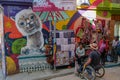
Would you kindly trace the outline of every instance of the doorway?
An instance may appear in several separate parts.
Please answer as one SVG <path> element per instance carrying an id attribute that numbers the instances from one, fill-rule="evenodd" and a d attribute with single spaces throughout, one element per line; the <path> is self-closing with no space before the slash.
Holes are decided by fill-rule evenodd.
<path id="1" fill-rule="evenodd" d="M 114 36 L 119 36 L 119 41 L 120 39 L 120 21 L 116 21 L 115 23 L 114 30 Z"/>

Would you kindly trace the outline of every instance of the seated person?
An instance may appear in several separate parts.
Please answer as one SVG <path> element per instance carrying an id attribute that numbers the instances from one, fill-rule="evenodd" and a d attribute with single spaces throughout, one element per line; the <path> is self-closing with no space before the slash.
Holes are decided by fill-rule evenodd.
<path id="1" fill-rule="evenodd" d="M 82 43 L 80 43 L 76 50 L 76 57 L 79 65 L 80 63 L 81 65 L 81 59 L 84 58 L 85 54 L 85 50 Z"/>

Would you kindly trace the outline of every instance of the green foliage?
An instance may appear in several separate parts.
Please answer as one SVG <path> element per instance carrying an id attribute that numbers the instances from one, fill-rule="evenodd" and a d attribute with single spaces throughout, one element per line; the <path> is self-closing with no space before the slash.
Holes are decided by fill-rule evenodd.
<path id="1" fill-rule="evenodd" d="M 20 54 L 21 50 L 21 48 L 25 46 L 27 41 L 26 39 L 22 38 L 20 39 L 15 40 L 12 44 L 12 50 L 13 54 Z"/>

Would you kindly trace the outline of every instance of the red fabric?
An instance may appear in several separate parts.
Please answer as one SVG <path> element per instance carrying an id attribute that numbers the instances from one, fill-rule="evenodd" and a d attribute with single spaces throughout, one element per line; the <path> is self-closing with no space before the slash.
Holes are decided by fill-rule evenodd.
<path id="1" fill-rule="evenodd" d="M 106 40 L 106 51 L 110 50 L 109 49 L 109 40 Z"/>
<path id="2" fill-rule="evenodd" d="M 75 34 L 77 34 L 80 29 L 80 28 L 79 26 L 76 30 Z"/>
<path id="3" fill-rule="evenodd" d="M 109 47 L 109 40 L 106 40 L 105 44 L 106 42 L 106 45 L 105 50 L 108 51 Z M 101 39 L 98 44 L 98 48 L 100 48 L 100 47 L 103 42 L 103 40 Z"/>

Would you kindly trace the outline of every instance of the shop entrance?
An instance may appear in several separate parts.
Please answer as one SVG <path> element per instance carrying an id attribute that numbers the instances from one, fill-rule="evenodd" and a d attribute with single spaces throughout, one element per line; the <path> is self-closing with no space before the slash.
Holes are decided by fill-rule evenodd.
<path id="1" fill-rule="evenodd" d="M 114 30 L 114 36 L 119 36 L 119 41 L 120 39 L 120 21 L 116 21 L 115 23 Z"/>

